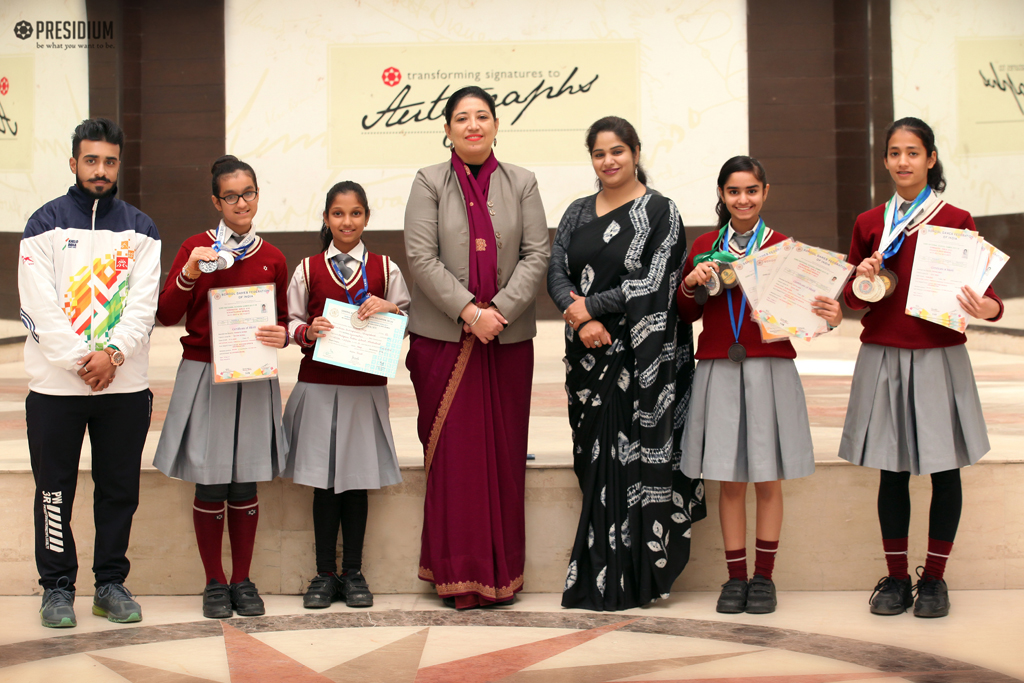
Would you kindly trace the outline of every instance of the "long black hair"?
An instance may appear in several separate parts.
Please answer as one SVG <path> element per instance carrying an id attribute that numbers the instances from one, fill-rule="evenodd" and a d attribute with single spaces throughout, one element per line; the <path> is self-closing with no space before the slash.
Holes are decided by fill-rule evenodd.
<path id="1" fill-rule="evenodd" d="M 889 142 L 894 133 L 900 130 L 906 130 L 912 133 L 920 139 L 929 158 L 935 152 L 936 158 L 934 166 L 927 171 L 927 184 L 937 193 L 944 192 L 946 185 L 942 165 L 938 158 L 935 142 L 935 136 L 933 130 L 923 120 L 913 117 L 905 117 L 892 123 L 886 133 L 886 144 L 883 153 L 883 159 L 887 159 Z"/>
<path id="2" fill-rule="evenodd" d="M 328 214 L 335 199 L 339 194 L 354 193 L 362 206 L 365 214 L 365 220 L 368 221 L 370 214 L 367 197 L 364 189 L 359 183 L 352 181 L 342 181 L 331 187 L 327 194 L 324 212 L 325 218 L 320 231 L 320 236 L 322 252 L 325 252 L 330 246 L 333 241 L 333 235 L 326 221 L 326 214 Z"/>
<path id="3" fill-rule="evenodd" d="M 465 98 L 472 97 L 480 99 L 487 104 L 493 117 L 497 119 L 495 104 L 493 97 L 483 89 L 477 86 L 468 86 L 460 89 L 453 93 L 447 101 L 444 110 L 444 115 L 446 124 L 450 125 L 456 106 Z"/>
<path id="4" fill-rule="evenodd" d="M 722 228 L 732 218 L 722 197 L 724 193 L 725 184 L 733 173 L 742 172 L 751 172 L 764 188 L 768 184 L 766 172 L 762 165 L 756 158 L 741 155 L 730 158 L 722 167 L 718 176 L 717 185 L 719 190 L 716 211 L 718 218 L 718 229 Z"/>
<path id="5" fill-rule="evenodd" d="M 212 178 L 212 194 L 220 198 L 220 186 L 219 182 L 221 177 L 226 175 L 230 175 L 238 171 L 243 171 L 249 174 L 252 179 L 254 185 L 258 192 L 258 183 L 255 172 L 251 166 L 232 155 L 225 155 L 215 160 L 211 168 Z"/>
<path id="6" fill-rule="evenodd" d="M 648 182 L 647 175 L 639 161 L 639 156 L 641 145 L 638 135 L 633 125 L 628 121 L 620 117 L 612 116 L 606 116 L 593 123 L 588 130 L 586 137 L 586 145 L 588 152 L 592 154 L 596 143 L 597 136 L 603 132 L 611 132 L 629 147 L 636 163 L 636 177 L 639 182 L 646 186 Z M 596 185 L 600 189 L 600 178 Z"/>

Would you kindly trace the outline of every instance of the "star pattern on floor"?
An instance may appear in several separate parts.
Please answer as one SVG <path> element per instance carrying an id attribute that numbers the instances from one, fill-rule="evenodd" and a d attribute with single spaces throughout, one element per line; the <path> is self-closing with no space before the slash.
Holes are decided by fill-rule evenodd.
<path id="1" fill-rule="evenodd" d="M 628 619 L 432 665 L 420 667 L 432 626 L 426 626 L 411 634 L 322 671 L 316 671 L 226 621 L 220 623 L 232 683 L 377 683 L 384 680 L 395 683 L 493 683 L 610 683 L 628 678 L 633 683 L 683 683 L 683 679 L 664 679 L 647 681 L 634 677 L 670 671 L 714 661 L 747 656 L 765 651 L 760 649 L 710 654 L 528 670 L 532 666 L 635 623 L 639 619 Z M 686 683 L 833 683 L 897 678 L 907 680 L 928 676 L 928 680 L 957 680 L 955 676 L 974 672 L 944 669 L 929 671 L 866 672 L 783 675 L 723 676 L 685 679 Z M 213 679 L 175 672 L 88 652 L 90 658 L 131 683 L 218 683 Z"/>

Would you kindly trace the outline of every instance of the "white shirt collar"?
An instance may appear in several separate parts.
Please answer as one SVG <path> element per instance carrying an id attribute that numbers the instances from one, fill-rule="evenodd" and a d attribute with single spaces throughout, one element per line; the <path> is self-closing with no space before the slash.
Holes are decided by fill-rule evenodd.
<path id="1" fill-rule="evenodd" d="M 361 240 L 346 254 L 361 263 L 364 254 L 365 248 Z M 332 241 L 327 250 L 327 258 L 332 259 L 341 252 Z"/>
<path id="2" fill-rule="evenodd" d="M 221 226 L 223 226 L 225 234 L 224 246 L 231 247 L 239 245 L 246 237 L 250 235 L 255 239 L 256 233 L 256 226 L 252 224 L 249 231 L 244 235 L 240 235 L 236 233 L 221 220 L 218 227 L 218 233 Z"/>

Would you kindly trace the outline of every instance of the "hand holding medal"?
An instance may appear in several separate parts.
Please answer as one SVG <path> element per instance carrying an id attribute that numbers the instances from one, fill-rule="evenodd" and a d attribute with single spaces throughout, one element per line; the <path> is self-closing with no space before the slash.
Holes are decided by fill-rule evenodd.
<path id="1" fill-rule="evenodd" d="M 722 284 L 718 274 L 719 264 L 713 261 L 698 263 L 695 267 L 686 277 L 684 281 L 687 287 L 694 290 L 694 297 L 697 304 L 704 305 L 710 296 L 720 294 L 722 290 Z"/>

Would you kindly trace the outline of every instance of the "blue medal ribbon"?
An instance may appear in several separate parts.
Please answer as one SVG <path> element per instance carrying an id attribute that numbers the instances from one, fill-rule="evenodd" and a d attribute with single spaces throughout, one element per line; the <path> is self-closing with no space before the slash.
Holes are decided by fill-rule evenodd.
<path id="1" fill-rule="evenodd" d="M 226 248 L 223 244 L 227 228 L 222 222 L 218 227 L 215 237 L 215 241 L 212 247 L 216 253 L 223 251 L 230 253 L 238 260 L 242 260 L 255 243 L 254 238 L 246 244 L 245 239 L 251 236 L 251 227 L 250 231 L 239 246 L 235 248 Z"/>
<path id="2" fill-rule="evenodd" d="M 897 219 L 898 207 L 893 207 L 891 228 L 887 234 L 894 234 L 899 231 L 899 236 L 888 245 L 882 254 L 884 265 L 884 260 L 893 256 L 899 251 L 905 239 L 906 234 L 904 228 L 916 211 L 931 195 L 932 189 L 927 185 L 915 199 L 902 218 Z M 895 204 L 897 195 L 890 200 Z"/>
<path id="3" fill-rule="evenodd" d="M 366 273 L 366 263 L 367 251 L 365 248 L 361 264 L 361 269 L 363 284 L 363 288 L 356 292 L 354 300 L 346 284 L 346 280 L 338 265 L 333 258 L 329 259 L 330 263 L 342 286 L 351 305 L 360 305 L 369 297 L 368 284 L 368 279 Z"/>
<path id="4" fill-rule="evenodd" d="M 734 336 L 734 343 L 738 344 L 743 320 L 741 316 L 737 322 L 737 317 L 734 311 L 732 295 L 732 289 L 727 289 L 726 292 L 731 326 Z M 747 245 L 743 256 L 748 256 L 752 251 L 755 246 L 759 246 L 760 235 L 765 224 L 762 218 L 760 219 L 755 231 Z M 745 291 L 741 298 L 741 313 L 745 308 L 747 299 Z M 728 229 L 731 225 L 731 222 L 726 231 L 723 243 L 723 247 L 728 248 Z"/>

